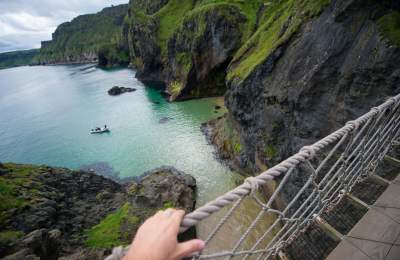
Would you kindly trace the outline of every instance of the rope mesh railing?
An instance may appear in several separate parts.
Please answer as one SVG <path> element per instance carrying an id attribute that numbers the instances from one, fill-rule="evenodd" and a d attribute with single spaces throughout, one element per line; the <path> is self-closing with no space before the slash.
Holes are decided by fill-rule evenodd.
<path id="1" fill-rule="evenodd" d="M 243 184 L 214 200 L 186 215 L 179 230 L 183 232 L 215 213 L 223 211 L 223 215 L 210 232 L 205 240 L 206 247 L 203 251 L 193 256 L 193 259 L 268 259 L 276 255 L 294 240 L 310 226 L 316 218 L 329 211 L 337 205 L 346 193 L 351 192 L 353 186 L 373 174 L 378 164 L 389 150 L 391 143 L 399 136 L 400 120 L 400 95 L 391 98 L 381 105 L 372 109 L 367 113 L 353 121 L 349 121 L 346 125 L 312 145 L 301 148 L 299 152 L 257 176 L 247 178 Z M 259 208 L 252 218 L 249 224 L 237 238 L 235 237 L 233 243 L 224 243 L 212 251 L 208 247 L 218 234 L 241 206 L 246 198 L 253 201 L 253 206 Z M 265 198 L 259 190 L 280 175 L 279 184 L 269 198 Z M 262 225 L 266 218 L 272 220 L 267 227 Z M 249 236 L 255 237 L 250 244 L 244 243 Z"/>

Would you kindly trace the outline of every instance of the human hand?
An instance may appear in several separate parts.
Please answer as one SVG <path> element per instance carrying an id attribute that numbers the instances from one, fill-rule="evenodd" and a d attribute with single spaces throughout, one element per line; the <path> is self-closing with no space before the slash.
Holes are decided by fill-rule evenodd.
<path id="1" fill-rule="evenodd" d="M 186 242 L 178 243 L 177 237 L 179 232 L 179 227 L 185 213 L 183 210 L 178 210 L 170 208 L 164 211 L 160 211 L 153 216 L 146 220 L 138 230 L 128 252 L 123 260 L 177 260 L 190 255 L 195 252 L 202 250 L 204 247 L 204 242 L 198 239 L 194 239 Z"/>

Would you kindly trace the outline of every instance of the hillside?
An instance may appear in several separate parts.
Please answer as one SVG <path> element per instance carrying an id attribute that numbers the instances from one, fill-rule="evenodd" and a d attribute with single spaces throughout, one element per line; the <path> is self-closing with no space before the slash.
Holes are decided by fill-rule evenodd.
<path id="1" fill-rule="evenodd" d="M 122 37 L 123 25 L 124 18 L 127 12 L 127 5 L 117 5 L 119 6 L 108 7 L 97 13 L 78 16 L 71 21 L 59 25 L 52 35 L 52 41 L 42 41 L 39 55 L 33 60 L 37 64 L 53 64 L 76 63 L 97 62 L 101 65 L 105 66 L 115 64 L 125 64 L 129 62 L 127 49 Z"/>
<path id="2" fill-rule="evenodd" d="M 400 60 L 400 5 L 398 1 L 320 0 L 249 1 L 235 0 L 161 0 L 151 1 L 130 1 L 128 16 L 128 39 L 132 60 L 138 71 L 137 77 L 143 81 L 163 83 L 171 101 L 190 98 L 225 94 L 225 102 L 229 111 L 226 116 L 210 123 L 212 130 L 209 138 L 217 147 L 221 157 L 231 160 L 242 172 L 255 173 L 287 157 L 301 147 L 324 136 L 345 122 L 362 114 L 369 108 L 381 102 L 387 97 L 400 92 L 400 72 L 397 65 Z"/>
<path id="3" fill-rule="evenodd" d="M 33 50 L 14 51 L 10 52 L 0 53 L 0 69 L 3 69 L 12 67 L 28 65 L 32 63 L 34 57 L 39 53 L 39 49 L 31 49 Z"/>

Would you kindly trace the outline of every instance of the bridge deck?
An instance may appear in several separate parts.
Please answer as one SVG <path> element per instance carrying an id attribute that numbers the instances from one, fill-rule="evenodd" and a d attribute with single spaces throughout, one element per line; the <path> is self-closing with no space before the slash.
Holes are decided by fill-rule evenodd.
<path id="1" fill-rule="evenodd" d="M 359 260 L 369 259 L 380 260 L 400 260 L 400 174 L 387 188 L 384 192 L 363 217 L 351 230 L 331 253 L 326 260 L 350 259 Z"/>

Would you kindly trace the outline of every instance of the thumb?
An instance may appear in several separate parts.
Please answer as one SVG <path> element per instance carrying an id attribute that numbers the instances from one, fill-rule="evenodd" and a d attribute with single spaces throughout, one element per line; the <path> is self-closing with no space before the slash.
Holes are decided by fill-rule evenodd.
<path id="1" fill-rule="evenodd" d="M 179 259 L 189 256 L 194 253 L 200 251 L 204 248 L 205 244 L 204 241 L 203 241 L 199 239 L 195 239 L 185 242 L 179 243 L 177 249 L 177 258 Z"/>

